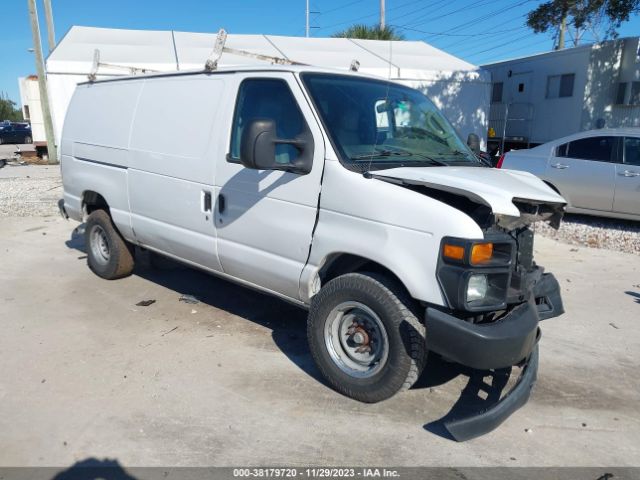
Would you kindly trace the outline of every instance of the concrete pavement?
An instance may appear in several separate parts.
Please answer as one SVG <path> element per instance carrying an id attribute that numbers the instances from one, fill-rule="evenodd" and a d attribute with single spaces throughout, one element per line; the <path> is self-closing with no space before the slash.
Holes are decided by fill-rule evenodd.
<path id="1" fill-rule="evenodd" d="M 416 388 L 377 405 L 365 405 L 341 396 L 323 384 L 311 360 L 305 340 L 305 312 L 283 302 L 187 268 L 154 269 L 140 264 L 132 277 L 116 281 L 103 281 L 88 270 L 81 236 L 71 234 L 76 224 L 54 217 L 0 218 L 0 466 L 44 465 L 67 466 L 90 457 L 115 459 L 125 466 L 184 465 L 223 465 L 564 466 L 640 466 L 640 259 L 632 255 L 574 247 L 541 238 L 536 239 L 537 260 L 556 274 L 562 285 L 567 315 L 543 323 L 539 380 L 529 403 L 493 433 L 465 443 L 456 443 L 424 428 L 448 412 L 469 379 L 458 369 L 434 360 Z M 192 305 L 177 301 L 182 293 L 196 295 L 202 303 Z M 135 306 L 140 300 L 157 300 L 148 307 Z"/>

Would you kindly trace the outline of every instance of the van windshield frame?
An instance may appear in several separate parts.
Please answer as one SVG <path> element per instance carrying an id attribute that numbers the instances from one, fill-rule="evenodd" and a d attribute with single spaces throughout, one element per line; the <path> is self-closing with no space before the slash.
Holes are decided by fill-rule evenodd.
<path id="1" fill-rule="evenodd" d="M 484 166 L 460 137 L 454 127 L 429 99 L 418 90 L 393 82 L 348 75 L 320 73 L 302 73 L 300 76 L 333 146 L 340 162 L 348 169 L 360 172 L 409 166 Z"/>

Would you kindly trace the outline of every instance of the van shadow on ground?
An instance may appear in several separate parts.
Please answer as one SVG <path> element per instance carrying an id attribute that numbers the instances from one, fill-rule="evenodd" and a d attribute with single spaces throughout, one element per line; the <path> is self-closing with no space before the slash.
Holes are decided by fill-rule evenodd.
<path id="1" fill-rule="evenodd" d="M 636 301 L 634 302 L 640 304 L 640 293 L 631 291 L 626 291 L 625 293 L 630 296 Z"/>
<path id="2" fill-rule="evenodd" d="M 306 311 L 275 297 L 235 284 L 181 264 L 172 260 L 137 249 L 135 275 L 174 291 L 178 294 L 187 294 L 195 296 L 201 302 L 215 308 L 245 319 L 271 330 L 273 342 L 287 358 L 313 379 L 327 386 L 315 365 L 309 352 L 306 339 Z M 443 417 L 424 426 L 425 430 L 446 438 L 453 439 L 444 427 L 444 422 L 486 409 L 497 402 L 506 386 L 511 370 L 481 371 L 466 368 L 458 364 L 447 362 L 436 355 L 430 354 L 427 367 L 412 389 L 427 389 L 445 384 L 461 375 L 468 378 L 467 384 L 449 412 Z M 86 250 L 82 228 L 73 231 L 70 239 L 65 242 L 67 247 L 82 252 L 78 259 L 86 262 Z"/>
<path id="3" fill-rule="evenodd" d="M 137 478 L 128 473 L 124 467 L 116 460 L 107 459 L 101 460 L 94 458 L 89 458 L 77 462 L 68 468 L 57 473 L 51 480 L 137 480 Z"/>

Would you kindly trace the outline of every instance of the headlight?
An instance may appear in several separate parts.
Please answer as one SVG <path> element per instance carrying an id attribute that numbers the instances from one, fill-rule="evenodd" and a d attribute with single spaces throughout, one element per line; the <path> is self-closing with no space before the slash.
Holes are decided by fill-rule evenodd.
<path id="1" fill-rule="evenodd" d="M 508 234 L 487 234 L 484 239 L 465 239 L 450 237 L 443 238 L 440 251 L 437 274 L 438 280 L 447 302 L 452 309 L 473 312 L 495 311 L 505 307 L 512 273 L 512 266 L 515 261 L 516 247 L 515 241 Z"/>
<path id="2" fill-rule="evenodd" d="M 470 302 L 483 299 L 486 297 L 488 289 L 488 282 L 487 275 L 483 274 L 474 274 L 469 277 L 467 289 L 466 298 L 467 302 Z"/>

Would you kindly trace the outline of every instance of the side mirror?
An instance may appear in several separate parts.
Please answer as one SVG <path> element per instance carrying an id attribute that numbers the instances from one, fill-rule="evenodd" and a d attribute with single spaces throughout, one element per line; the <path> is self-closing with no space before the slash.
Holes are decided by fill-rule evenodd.
<path id="1" fill-rule="evenodd" d="M 312 168 L 314 144 L 311 132 L 304 132 L 295 139 L 281 139 L 277 138 L 275 121 L 271 119 L 257 119 L 250 122 L 242 132 L 240 147 L 240 161 L 245 168 L 264 170 L 280 170 L 300 174 L 308 174 Z M 281 144 L 292 145 L 300 153 L 291 163 L 280 163 L 276 161 L 276 147 Z"/>

